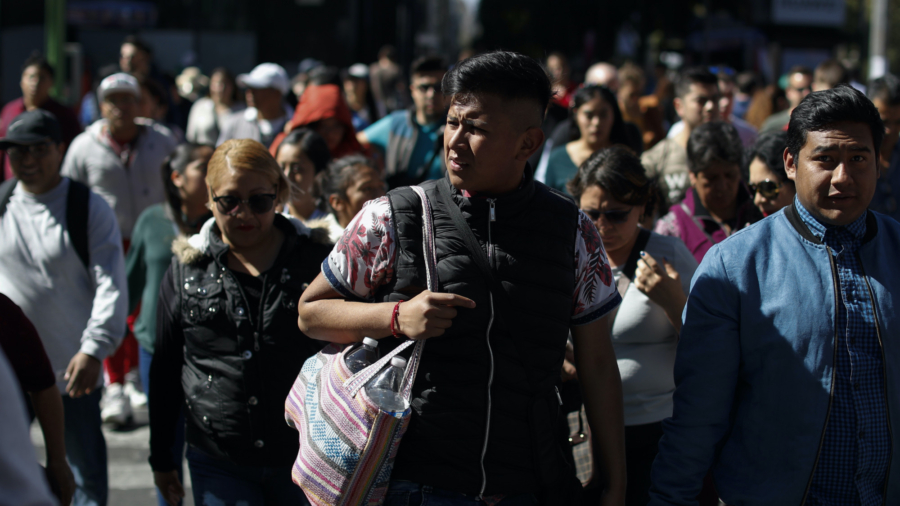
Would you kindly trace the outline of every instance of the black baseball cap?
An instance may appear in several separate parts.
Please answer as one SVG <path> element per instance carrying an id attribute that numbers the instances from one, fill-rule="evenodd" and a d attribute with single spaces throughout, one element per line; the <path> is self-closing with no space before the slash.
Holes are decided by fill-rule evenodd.
<path id="1" fill-rule="evenodd" d="M 60 125 L 54 115 L 42 109 L 37 109 L 25 112 L 14 118 L 7 129 L 6 136 L 0 139 L 0 150 L 5 150 L 11 145 L 32 145 L 49 140 L 57 144 L 62 141 L 62 137 Z"/>

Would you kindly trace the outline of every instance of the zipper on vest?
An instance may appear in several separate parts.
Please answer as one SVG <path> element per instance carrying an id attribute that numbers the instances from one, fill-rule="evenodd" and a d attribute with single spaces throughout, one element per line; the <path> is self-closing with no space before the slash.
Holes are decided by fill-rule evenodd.
<path id="1" fill-rule="evenodd" d="M 491 391 L 494 375 L 494 359 L 490 341 L 490 334 L 494 319 L 494 305 L 493 296 L 489 288 L 490 316 L 486 333 L 486 343 L 490 362 L 487 390 L 487 408 L 486 425 L 483 445 L 480 460 L 480 466 L 482 474 L 482 485 L 478 496 L 478 500 L 482 499 L 487 483 L 487 479 L 484 461 L 488 447 L 491 417 Z M 491 267 L 493 267 L 493 250 L 491 230 L 491 223 L 496 221 L 495 204 L 495 199 L 488 199 L 490 207 L 489 215 L 487 253 Z"/>
<path id="2" fill-rule="evenodd" d="M 810 490 L 820 458 L 825 435 L 830 418 L 833 401 L 835 384 L 835 375 L 834 368 L 836 368 L 838 348 L 838 333 L 840 330 L 837 324 L 839 305 L 840 282 L 837 267 L 830 247 L 826 246 L 826 251 L 828 255 L 833 278 L 833 282 L 835 293 L 834 301 L 835 305 L 834 328 L 835 326 L 833 349 L 833 358 L 832 375 L 825 421 L 823 427 L 813 467 L 801 501 L 801 506 L 806 504 Z"/>

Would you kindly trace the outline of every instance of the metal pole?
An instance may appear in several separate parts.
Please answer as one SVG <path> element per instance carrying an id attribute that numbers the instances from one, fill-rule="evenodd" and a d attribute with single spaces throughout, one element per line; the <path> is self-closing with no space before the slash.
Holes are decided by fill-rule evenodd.
<path id="1" fill-rule="evenodd" d="M 45 0 L 45 36 L 46 56 L 48 61 L 55 71 L 56 76 L 51 95 L 58 100 L 66 102 L 66 55 L 65 51 L 66 35 L 66 0 Z"/>
<path id="2" fill-rule="evenodd" d="M 871 79 L 883 76 L 888 70 L 888 63 L 886 57 L 887 24 L 888 6 L 888 0 L 871 0 L 870 25 L 869 54 L 869 78 Z"/>

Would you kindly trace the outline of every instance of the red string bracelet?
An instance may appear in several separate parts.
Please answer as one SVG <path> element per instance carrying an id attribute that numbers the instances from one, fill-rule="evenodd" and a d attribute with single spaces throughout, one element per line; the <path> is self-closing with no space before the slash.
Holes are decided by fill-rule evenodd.
<path id="1" fill-rule="evenodd" d="M 401 303 L 406 301 L 405 300 L 401 300 L 396 303 L 393 309 L 392 313 L 391 322 L 391 331 L 393 336 L 397 338 L 403 337 L 403 335 L 398 332 L 399 324 L 399 308 Z"/>

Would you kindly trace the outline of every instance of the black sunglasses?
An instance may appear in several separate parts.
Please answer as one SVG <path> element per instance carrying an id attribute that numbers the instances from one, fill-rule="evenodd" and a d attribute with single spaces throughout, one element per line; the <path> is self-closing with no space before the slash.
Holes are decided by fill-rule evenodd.
<path id="1" fill-rule="evenodd" d="M 236 213 L 241 203 L 246 203 L 251 211 L 255 214 L 263 214 L 268 212 L 273 208 L 275 199 L 277 198 L 277 194 L 255 194 L 244 200 L 237 197 L 228 195 L 218 196 L 213 192 L 213 200 L 216 204 L 220 212 L 227 215 L 232 215 Z"/>
<path id="2" fill-rule="evenodd" d="M 599 220 L 601 216 L 605 216 L 611 223 L 617 224 L 624 223 L 628 218 L 631 212 L 631 209 L 627 210 L 603 211 L 596 209 L 581 209 L 586 214 L 595 222 Z"/>
<path id="3" fill-rule="evenodd" d="M 758 183 L 754 183 L 749 185 L 750 190 L 754 196 L 757 192 L 765 198 L 769 199 L 773 199 L 777 197 L 780 191 L 782 184 L 778 182 L 769 180 L 768 179 Z"/>

